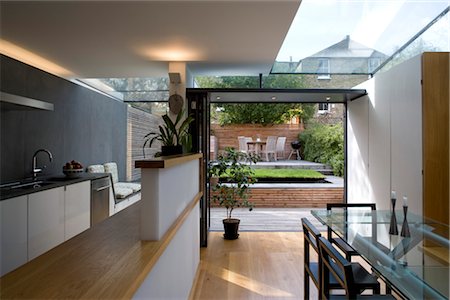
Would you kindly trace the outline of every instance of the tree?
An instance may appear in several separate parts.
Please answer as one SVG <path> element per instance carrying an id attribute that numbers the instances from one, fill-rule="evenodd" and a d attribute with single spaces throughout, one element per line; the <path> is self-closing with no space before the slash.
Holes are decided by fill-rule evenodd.
<path id="1" fill-rule="evenodd" d="M 243 104 L 214 104 L 212 107 L 212 119 L 217 121 L 221 124 L 245 124 L 249 123 L 258 124 L 277 124 L 286 122 L 296 116 L 300 117 L 305 121 L 311 118 L 315 112 L 315 108 L 313 104 L 291 103 L 245 103 Z M 196 81 L 199 87 L 204 88 L 259 88 L 259 77 L 253 76 L 225 76 L 223 77 L 196 77 Z M 285 88 L 292 89 L 305 87 L 301 76 L 293 75 L 271 75 L 262 77 L 263 88 Z"/>

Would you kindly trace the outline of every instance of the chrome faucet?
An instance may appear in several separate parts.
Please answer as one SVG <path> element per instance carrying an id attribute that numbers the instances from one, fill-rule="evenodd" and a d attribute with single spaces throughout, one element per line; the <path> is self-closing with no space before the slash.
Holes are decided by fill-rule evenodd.
<path id="1" fill-rule="evenodd" d="M 37 178 L 37 174 L 41 172 L 46 166 L 41 167 L 43 168 L 37 168 L 37 154 L 40 152 L 45 152 L 47 153 L 49 157 L 49 161 L 51 162 L 53 158 L 51 153 L 49 150 L 45 149 L 38 149 L 34 154 L 32 160 L 32 166 L 33 180 L 36 180 Z"/>

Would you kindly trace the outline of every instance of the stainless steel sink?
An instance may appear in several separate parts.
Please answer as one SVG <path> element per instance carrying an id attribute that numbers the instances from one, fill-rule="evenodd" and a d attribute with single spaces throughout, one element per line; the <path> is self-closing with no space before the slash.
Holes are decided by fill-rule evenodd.
<path id="1" fill-rule="evenodd" d="M 54 184 L 54 182 L 45 181 L 39 180 L 35 181 L 31 181 L 15 182 L 5 186 L 2 186 L 2 189 L 5 190 L 28 189 L 34 189 L 39 188 L 52 184 Z"/>

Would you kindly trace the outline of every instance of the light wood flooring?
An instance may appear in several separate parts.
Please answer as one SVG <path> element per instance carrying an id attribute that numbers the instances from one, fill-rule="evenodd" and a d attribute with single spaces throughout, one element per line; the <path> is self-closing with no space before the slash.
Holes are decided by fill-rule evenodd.
<path id="1" fill-rule="evenodd" d="M 303 232 L 240 232 L 239 239 L 231 241 L 223 240 L 223 232 L 209 232 L 208 248 L 201 248 L 201 260 L 196 284 L 192 294 L 192 299 L 303 299 Z M 310 297 L 317 300 L 317 293 L 312 284 Z"/>

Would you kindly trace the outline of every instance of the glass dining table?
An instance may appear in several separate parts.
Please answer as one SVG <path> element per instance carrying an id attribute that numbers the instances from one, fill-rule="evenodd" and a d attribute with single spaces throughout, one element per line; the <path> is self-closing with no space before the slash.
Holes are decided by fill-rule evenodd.
<path id="1" fill-rule="evenodd" d="M 391 211 L 378 210 L 374 211 L 357 209 L 337 210 L 318 209 L 310 211 L 321 223 L 329 227 L 335 235 L 343 239 L 367 261 L 378 275 L 385 281 L 400 295 L 406 299 L 449 299 L 449 226 L 411 213 L 407 214 L 406 222 L 410 235 L 403 237 L 400 230 L 405 226 L 403 211 L 396 211 L 395 216 L 397 221 L 398 235 L 389 234 L 393 215 Z"/>

